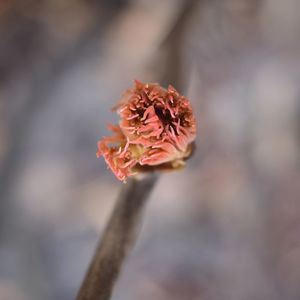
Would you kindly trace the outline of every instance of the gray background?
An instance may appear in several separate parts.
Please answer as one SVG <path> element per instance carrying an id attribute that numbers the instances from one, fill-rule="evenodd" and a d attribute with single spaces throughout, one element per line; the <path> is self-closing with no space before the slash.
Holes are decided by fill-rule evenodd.
<path id="1" fill-rule="evenodd" d="M 197 150 L 183 171 L 163 174 L 151 197 L 137 244 L 126 263 L 113 295 L 113 300 L 165 300 L 169 299 L 208 300 L 295 300 L 300 298 L 300 100 L 300 2 L 296 0 L 181 0 L 116 0 L 112 1 L 88 0 L 9 0 L 0 3 L 0 300 L 29 300 L 74 299 L 95 246 L 122 184 L 106 168 L 104 160 L 95 158 L 97 140 L 107 133 L 106 124 L 118 120 L 110 108 L 118 101 L 123 90 L 131 86 L 135 78 L 145 82 L 171 83 L 192 102 L 198 122 Z"/>

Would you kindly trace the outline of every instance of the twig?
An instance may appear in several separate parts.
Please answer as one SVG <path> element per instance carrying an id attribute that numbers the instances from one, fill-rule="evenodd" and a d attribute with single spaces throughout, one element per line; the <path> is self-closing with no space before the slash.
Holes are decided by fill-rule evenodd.
<path id="1" fill-rule="evenodd" d="M 134 244 L 137 234 L 138 226 L 140 223 L 142 213 L 147 199 L 154 186 L 157 179 L 157 174 L 153 173 L 149 173 L 143 179 L 130 179 L 121 192 L 106 228 L 103 234 L 102 239 L 97 248 L 89 268 L 84 279 L 76 300 L 106 300 L 110 299 L 114 284 L 120 272 L 124 260 L 127 254 Z"/>
<path id="2" fill-rule="evenodd" d="M 184 84 L 182 76 L 182 49 L 183 39 L 187 25 L 191 18 L 193 14 L 197 9 L 197 5 L 202 4 L 202 1 L 196 0 L 184 0 L 180 11 L 174 23 L 170 29 L 166 34 L 161 43 L 158 50 L 162 51 L 164 54 L 162 59 L 163 59 L 164 70 L 160 76 L 161 78 L 160 82 L 167 87 L 170 83 L 175 86 L 180 90 L 184 90 Z M 154 67 L 157 68 L 157 65 Z"/>

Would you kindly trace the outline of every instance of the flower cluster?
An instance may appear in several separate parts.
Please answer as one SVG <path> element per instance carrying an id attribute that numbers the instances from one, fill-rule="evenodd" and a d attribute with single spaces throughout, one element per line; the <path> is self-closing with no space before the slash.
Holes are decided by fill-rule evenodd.
<path id="1" fill-rule="evenodd" d="M 109 125 L 109 127 L 115 134 L 110 137 L 104 137 L 98 144 L 98 148 L 97 157 L 103 156 L 106 162 L 118 179 L 125 181 L 127 177 L 142 171 L 151 170 L 156 168 L 165 169 L 177 169 L 184 166 L 186 160 L 191 154 L 193 147 L 193 142 L 196 136 L 196 121 L 190 104 L 188 100 L 177 92 L 174 87 L 170 86 L 166 90 L 156 83 L 144 84 L 136 80 L 134 88 L 125 91 L 120 102 L 114 109 L 120 115 L 120 121 L 118 126 Z"/>

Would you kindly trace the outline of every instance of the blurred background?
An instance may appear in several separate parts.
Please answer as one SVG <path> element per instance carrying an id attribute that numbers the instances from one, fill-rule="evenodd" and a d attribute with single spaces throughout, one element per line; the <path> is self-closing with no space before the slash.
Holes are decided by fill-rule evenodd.
<path id="1" fill-rule="evenodd" d="M 126 263 L 113 295 L 113 300 L 180 300 L 295 300 L 300 298 L 300 40 L 300 1 L 293 0 L 74 0 L 0 0 L 0 300 L 27 300 L 74 299 L 97 242 L 122 185 L 106 167 L 104 160 L 95 158 L 97 140 L 107 133 L 106 123 L 118 120 L 110 108 L 118 101 L 123 90 L 131 86 L 134 79 L 173 85 L 192 102 L 198 121 L 197 150 L 183 171 L 163 174 L 151 197 L 137 244 Z"/>

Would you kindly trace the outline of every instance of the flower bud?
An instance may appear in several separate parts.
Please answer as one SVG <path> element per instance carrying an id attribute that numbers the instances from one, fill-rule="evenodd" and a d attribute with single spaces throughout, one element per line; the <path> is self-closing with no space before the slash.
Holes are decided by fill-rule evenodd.
<path id="1" fill-rule="evenodd" d="M 183 167 L 187 158 L 191 155 L 193 148 L 193 142 L 196 136 L 196 121 L 190 104 L 186 97 L 179 94 L 174 87 L 170 86 L 166 89 L 157 84 L 152 83 L 144 84 L 136 80 L 134 88 L 126 90 L 120 102 L 114 109 L 120 115 L 120 121 L 118 126 L 109 125 L 109 127 L 115 134 L 110 137 L 104 137 L 98 144 L 98 148 L 97 157 L 103 156 L 106 162 L 118 179 L 125 181 L 127 177 L 143 171 L 150 171 L 156 169 L 177 169 Z"/>

